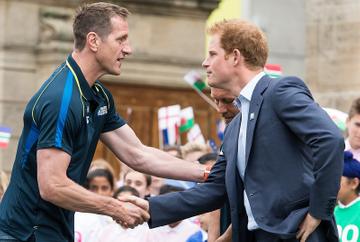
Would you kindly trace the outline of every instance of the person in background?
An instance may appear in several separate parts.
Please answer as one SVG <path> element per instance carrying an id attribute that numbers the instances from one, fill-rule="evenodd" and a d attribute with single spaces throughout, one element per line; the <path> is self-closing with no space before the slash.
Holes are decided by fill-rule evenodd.
<path id="1" fill-rule="evenodd" d="M 164 151 L 169 154 L 176 157 L 180 158 L 181 156 L 180 146 L 178 145 L 168 145 L 169 146 L 165 146 L 163 149 L 163 151 Z"/>
<path id="2" fill-rule="evenodd" d="M 165 184 L 166 180 L 166 179 L 160 177 L 154 176 L 152 176 L 152 182 L 150 186 L 150 196 L 154 196 L 159 195 L 160 191 L 160 188 Z M 180 147 L 179 145 L 171 145 L 169 146 L 165 146 L 163 149 L 163 151 L 169 154 L 178 158 L 181 158 Z M 168 181 L 170 180 L 169 178 Z"/>
<path id="3" fill-rule="evenodd" d="M 149 236 L 150 230 L 146 223 L 139 225 L 132 229 L 124 228 L 118 224 L 114 221 L 110 221 L 110 222 L 106 224 L 101 228 L 99 229 L 97 238 L 92 242 L 152 242 L 157 242 L 152 240 Z M 114 193 L 113 197 L 117 199 L 121 199 L 123 197 L 134 196 L 139 197 L 139 192 L 134 188 L 130 186 L 125 185 L 117 189 Z"/>
<path id="4" fill-rule="evenodd" d="M 197 142 L 189 142 L 184 145 L 180 147 L 180 154 L 181 158 L 187 161 L 189 161 L 189 163 L 197 163 L 198 165 L 198 158 L 207 153 L 211 151 L 211 149 L 208 145 L 199 143 Z M 188 189 L 194 187 L 196 184 L 196 182 L 185 181 L 170 179 L 165 179 L 165 184 L 184 188 L 184 189 Z"/>
<path id="5" fill-rule="evenodd" d="M 209 220 L 210 222 L 208 234 L 208 241 L 211 242 L 215 241 L 218 242 L 231 242 L 232 233 L 229 202 L 227 200 L 224 205 L 220 211 L 216 210 L 210 213 L 211 219 Z M 214 100 L 218 108 L 218 112 L 221 114 L 225 121 L 226 125 L 228 125 L 236 115 L 240 112 L 239 108 L 235 104 L 236 96 L 228 90 L 223 89 L 219 88 L 212 87 L 210 88 L 211 96 Z"/>
<path id="6" fill-rule="evenodd" d="M 203 155 L 207 153 L 211 152 L 211 148 L 208 145 L 195 142 L 189 142 L 184 145 L 180 147 L 180 151 L 181 157 L 185 160 L 192 162 L 198 162 L 198 159 Z"/>
<path id="7" fill-rule="evenodd" d="M 99 237 L 100 230 L 106 225 L 112 222 L 111 217 L 104 215 L 90 213 L 76 212 L 74 222 L 75 242 L 92 242 L 96 241 Z M 103 196 L 112 197 L 114 188 L 114 180 L 113 173 L 107 169 L 95 168 L 90 170 L 87 176 L 86 181 L 84 187 L 95 194 L 101 195 Z"/>
<path id="8" fill-rule="evenodd" d="M 115 190 L 113 197 L 118 199 L 119 198 L 123 196 L 133 196 L 140 197 L 140 195 L 138 191 L 134 188 L 130 186 L 124 185 Z"/>
<path id="9" fill-rule="evenodd" d="M 345 150 L 350 151 L 352 152 L 355 158 L 359 161 L 360 161 L 360 98 L 356 98 L 352 103 L 351 107 L 349 111 L 347 120 L 346 124 L 348 137 L 345 141 Z"/>
<path id="10" fill-rule="evenodd" d="M 150 196 L 154 196 L 159 195 L 160 191 L 160 189 L 164 184 L 165 183 L 165 179 L 160 177 L 155 176 L 151 176 L 151 180 L 152 180 L 151 184 L 149 188 L 150 192 Z"/>
<path id="11" fill-rule="evenodd" d="M 115 178 L 115 173 L 114 169 L 110 163 L 107 160 L 103 159 L 97 159 L 92 161 L 89 168 L 88 173 L 92 171 L 92 170 L 101 169 L 105 169 L 110 171 L 114 176 Z"/>
<path id="12" fill-rule="evenodd" d="M 124 176 L 124 185 L 132 187 L 138 191 L 139 193 L 139 197 L 144 199 L 145 197 L 149 196 L 150 192 L 150 190 L 149 188 L 152 182 L 152 177 L 149 175 L 132 170 L 128 171 Z"/>
<path id="13" fill-rule="evenodd" d="M 356 242 L 360 241 L 360 199 L 359 195 L 360 189 L 360 162 L 354 158 L 352 153 L 348 151 L 344 151 L 344 163 L 343 174 L 341 178 L 340 189 L 338 195 L 338 204 L 335 208 L 334 212 L 338 230 L 339 234 L 340 242 Z"/>
<path id="14" fill-rule="evenodd" d="M 192 222 L 188 219 L 184 219 L 186 220 L 181 220 L 173 223 L 150 230 L 150 237 L 151 241 L 158 242 L 186 242 L 191 237 L 195 235 L 196 238 L 198 238 L 200 234 L 201 239 L 206 239 L 207 235 L 204 231 L 202 231 L 200 227 Z M 184 191 L 184 188 L 174 186 L 170 185 L 163 185 L 160 190 L 160 195 L 175 192 Z M 203 242 L 197 239 L 195 241 L 191 240 L 195 242 Z M 173 208 L 176 209 L 176 207 Z"/>
<path id="15" fill-rule="evenodd" d="M 224 89 L 212 87 L 210 89 L 211 93 L 211 97 L 213 98 L 218 109 L 218 112 L 221 114 L 225 121 L 226 125 L 230 123 L 233 118 L 240 112 L 238 108 L 235 104 L 235 102 L 236 96 L 229 91 Z"/>

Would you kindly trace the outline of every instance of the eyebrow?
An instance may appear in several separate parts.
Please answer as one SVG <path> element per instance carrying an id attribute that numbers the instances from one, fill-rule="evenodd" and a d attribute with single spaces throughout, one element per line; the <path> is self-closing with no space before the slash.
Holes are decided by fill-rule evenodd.
<path id="1" fill-rule="evenodd" d="M 122 41 L 127 39 L 128 38 L 128 34 L 123 34 L 125 35 L 122 35 L 116 38 L 116 40 L 121 40 Z"/>

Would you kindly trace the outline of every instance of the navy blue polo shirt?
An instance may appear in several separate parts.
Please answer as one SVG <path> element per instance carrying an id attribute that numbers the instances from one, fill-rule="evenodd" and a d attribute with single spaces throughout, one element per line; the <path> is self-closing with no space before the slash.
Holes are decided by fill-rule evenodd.
<path id="1" fill-rule="evenodd" d="M 55 148 L 63 150 L 71 156 L 71 161 L 67 170 L 67 176 L 75 182 L 80 184 L 84 183 L 90 163 L 93 157 L 98 140 L 101 133 L 115 130 L 126 123 L 116 112 L 113 99 L 111 93 L 98 81 L 90 88 L 79 67 L 70 55 L 66 61 L 60 66 L 56 70 L 31 99 L 27 105 L 24 114 L 24 127 L 19 142 L 15 161 L 12 172 L 11 181 L 0 205 L 0 229 L 18 239 L 26 240 L 34 233 L 37 242 L 52 242 L 74 241 L 74 212 L 59 207 L 41 199 L 38 187 L 37 176 L 36 153 L 38 149 L 49 148 Z"/>

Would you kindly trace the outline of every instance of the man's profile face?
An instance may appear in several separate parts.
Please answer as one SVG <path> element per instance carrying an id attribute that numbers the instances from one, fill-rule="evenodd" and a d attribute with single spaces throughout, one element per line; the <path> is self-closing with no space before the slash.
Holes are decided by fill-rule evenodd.
<path id="1" fill-rule="evenodd" d="M 109 35 L 99 39 L 99 44 L 96 56 L 98 62 L 105 73 L 106 74 L 119 75 L 121 71 L 121 67 L 123 59 L 128 55 L 130 55 L 132 52 L 128 37 L 128 24 L 126 20 L 119 16 L 115 16 L 111 18 L 112 31 L 109 34 Z"/>
<path id="2" fill-rule="evenodd" d="M 211 95 L 215 102 L 218 108 L 218 112 L 221 114 L 224 119 L 226 124 L 230 123 L 231 120 L 236 116 L 239 111 L 237 107 L 234 105 L 234 101 L 236 97 L 228 91 L 223 89 L 217 88 L 211 88 Z"/>
<path id="3" fill-rule="evenodd" d="M 231 80 L 232 75 L 233 71 L 233 66 L 231 62 L 230 58 L 227 58 L 225 51 L 221 46 L 220 39 L 220 35 L 213 35 L 210 39 L 208 51 L 208 55 L 204 61 L 203 60 L 202 66 L 206 69 L 207 77 L 207 82 L 210 87 L 222 88 L 226 89 L 230 89 L 229 84 Z"/>

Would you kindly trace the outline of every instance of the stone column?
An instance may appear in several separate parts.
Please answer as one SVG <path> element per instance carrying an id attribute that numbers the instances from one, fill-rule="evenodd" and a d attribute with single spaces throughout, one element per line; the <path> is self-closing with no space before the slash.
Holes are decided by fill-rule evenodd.
<path id="1" fill-rule="evenodd" d="M 38 25 L 38 6 L 32 3 L 7 0 L 0 0 L 0 124 L 8 126 L 12 128 L 12 136 L 8 150 L 0 149 L 0 168 L 7 171 L 11 169 L 11 166 L 15 156 L 18 139 L 23 125 L 22 118 L 22 114 L 26 103 L 33 93 L 36 87 L 36 69 L 35 48 L 37 43 L 39 30 Z"/>
<path id="2" fill-rule="evenodd" d="M 360 2 L 357 0 L 312 0 L 305 1 L 307 18 L 306 27 L 307 46 L 306 47 L 306 79 L 318 101 L 324 106 L 337 108 L 343 111 L 347 112 L 353 99 L 360 97 Z"/>

